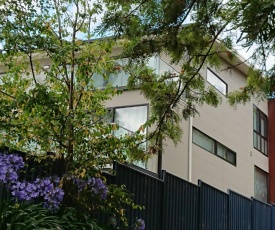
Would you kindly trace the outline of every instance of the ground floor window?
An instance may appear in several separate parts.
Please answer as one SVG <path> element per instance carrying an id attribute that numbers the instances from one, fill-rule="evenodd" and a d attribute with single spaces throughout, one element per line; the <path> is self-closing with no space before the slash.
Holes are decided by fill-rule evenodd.
<path id="1" fill-rule="evenodd" d="M 122 107 L 117 107 L 110 109 L 109 118 L 109 122 L 117 124 L 119 127 L 119 129 L 114 131 L 114 135 L 119 136 L 127 134 L 131 135 L 131 133 L 133 133 L 140 129 L 141 126 L 145 124 L 148 118 L 148 105 L 136 105 L 138 106 Z M 142 162 L 135 162 L 136 165 L 141 167 L 146 168 L 146 165 Z M 147 149 L 146 148 L 146 142 L 145 142 L 141 144 L 141 148 Z M 148 129 L 144 129 L 144 134 L 146 134 L 147 130 Z"/>
<path id="2" fill-rule="evenodd" d="M 268 174 L 264 171 L 256 166 L 255 165 L 254 172 L 254 197 L 259 200 L 263 202 L 267 202 L 268 198 Z"/>

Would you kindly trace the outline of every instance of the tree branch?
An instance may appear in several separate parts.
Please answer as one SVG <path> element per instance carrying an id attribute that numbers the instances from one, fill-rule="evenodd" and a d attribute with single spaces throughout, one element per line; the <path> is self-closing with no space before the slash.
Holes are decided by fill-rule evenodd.
<path id="1" fill-rule="evenodd" d="M 36 85 L 37 83 L 37 81 L 35 75 L 33 64 L 32 58 L 32 54 L 31 53 L 27 56 L 29 56 L 29 58 L 31 69 L 33 79 L 35 83 Z"/>

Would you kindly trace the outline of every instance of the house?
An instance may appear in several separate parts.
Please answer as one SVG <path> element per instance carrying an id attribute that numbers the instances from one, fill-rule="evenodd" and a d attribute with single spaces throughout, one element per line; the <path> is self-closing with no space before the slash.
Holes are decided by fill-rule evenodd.
<path id="1" fill-rule="evenodd" d="M 165 140 L 163 144 L 164 154 L 151 158 L 144 167 L 148 170 L 157 173 L 162 169 L 191 182 L 196 184 L 199 179 L 223 191 L 231 189 L 248 197 L 252 196 L 261 201 L 268 201 L 275 202 L 275 158 L 272 154 L 275 150 L 272 144 L 275 133 L 274 127 L 275 119 L 275 100 L 261 101 L 252 98 L 246 105 L 240 104 L 233 108 L 227 102 L 226 94 L 246 85 L 246 74 L 249 67 L 239 59 L 232 64 L 225 54 L 222 58 L 222 65 L 217 69 L 206 66 L 201 70 L 201 74 L 209 84 L 215 87 L 223 101 L 217 108 L 206 105 L 198 107 L 199 115 L 182 122 L 183 135 L 180 143 L 176 147 L 170 140 Z M 145 122 L 150 110 L 150 104 L 138 90 L 131 91 L 125 90 L 122 94 L 107 102 L 106 106 L 115 110 L 123 122 L 118 124 L 132 131 L 136 130 Z M 156 73 L 160 74 L 166 71 L 180 72 L 180 66 L 171 65 L 168 57 L 164 55 L 151 58 L 149 65 L 155 69 Z M 126 86 L 121 83 L 120 87 Z"/>
<path id="2" fill-rule="evenodd" d="M 249 67 L 239 59 L 231 64 L 226 55 L 222 56 L 222 65 L 217 69 L 206 66 L 202 67 L 201 74 L 205 80 L 216 89 L 223 101 L 217 108 L 206 105 L 198 107 L 199 115 L 182 122 L 183 135 L 180 143 L 176 147 L 169 139 L 163 142 L 164 154 L 152 157 L 145 165 L 138 164 L 155 173 L 165 170 L 179 177 L 196 184 L 199 179 L 223 191 L 230 189 L 246 196 L 252 196 L 259 200 L 275 202 L 275 156 L 271 155 L 275 152 L 275 148 L 272 144 L 275 134 L 274 126 L 275 120 L 275 100 L 263 101 L 258 101 L 252 98 L 250 102 L 244 105 L 240 104 L 233 108 L 226 102 L 228 93 L 246 85 L 246 74 Z M 150 102 L 137 90 L 124 90 L 122 94 L 114 97 L 106 103 L 106 107 L 115 112 L 111 122 L 119 124 L 121 133 L 136 131 L 147 120 L 150 109 Z M 174 73 L 180 72 L 180 66 L 170 64 L 169 58 L 163 54 L 151 58 L 148 64 L 154 69 L 157 74 L 161 74 L 167 71 Z M 110 77 L 108 82 L 98 75 L 93 77 L 96 86 L 100 88 L 109 83 L 123 89 L 127 83 L 127 75 L 123 72 L 116 77 Z M 48 59 L 42 56 L 40 62 L 46 69 L 50 64 Z M 118 54 L 122 50 L 118 47 L 113 51 Z M 122 64 L 124 60 L 120 60 L 118 64 Z"/>

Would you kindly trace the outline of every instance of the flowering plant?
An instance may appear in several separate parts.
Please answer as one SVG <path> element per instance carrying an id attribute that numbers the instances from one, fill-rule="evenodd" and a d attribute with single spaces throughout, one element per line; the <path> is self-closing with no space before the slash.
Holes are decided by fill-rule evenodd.
<path id="1" fill-rule="evenodd" d="M 18 201 L 32 201 L 39 197 L 43 202 L 43 206 L 53 212 L 58 211 L 59 209 L 65 193 L 60 187 L 60 178 L 56 176 L 41 178 L 38 177 L 33 183 L 26 181 L 19 181 L 19 170 L 24 168 L 24 163 L 23 158 L 13 154 L 8 155 L 0 154 L 0 182 L 10 190 L 13 197 Z M 103 182 L 101 178 L 92 177 L 85 181 L 76 177 L 67 177 L 67 179 L 72 180 L 74 184 L 78 187 L 78 191 L 81 192 L 84 188 L 88 188 L 96 195 L 100 197 L 100 199 L 106 199 L 108 191 L 107 186 Z"/>
<path id="2" fill-rule="evenodd" d="M 43 206 L 54 212 L 58 210 L 63 199 L 64 193 L 62 189 L 58 187 L 59 185 L 59 178 L 55 177 L 51 177 L 40 179 L 42 178 L 38 178 L 32 183 L 25 181 L 19 181 L 19 170 L 24 167 L 24 163 L 23 158 L 13 154 L 7 155 L 2 154 L 0 157 L 0 182 L 6 186 L 11 192 L 14 198 L 18 201 L 32 201 L 36 198 L 43 198 Z"/>
<path id="3" fill-rule="evenodd" d="M 13 205 L 20 207 L 38 207 L 33 203 L 41 202 L 43 207 L 44 208 L 51 212 L 51 215 L 59 215 L 65 212 L 66 209 L 75 210 L 74 213 L 81 213 L 90 216 L 91 211 L 96 211 L 100 210 L 109 215 L 113 216 L 119 220 L 117 226 L 122 224 L 128 227 L 127 219 L 123 207 L 127 205 L 133 208 L 138 208 L 142 209 L 142 207 L 134 204 L 131 196 L 126 189 L 125 186 L 117 186 L 113 184 L 107 186 L 102 178 L 89 176 L 92 174 L 76 173 L 80 171 L 75 170 L 73 174 L 68 173 L 60 177 L 55 176 L 39 177 L 32 181 L 22 180 L 21 171 L 26 173 L 30 170 L 25 169 L 25 164 L 22 157 L 18 156 L 15 154 L 9 154 L 0 153 L 0 186 L 3 185 L 12 196 L 12 203 L 17 202 Z M 145 230 L 145 222 L 141 219 L 137 219 L 137 222 L 131 226 L 131 229 L 140 230 Z M 62 211 L 60 209 L 62 203 Z"/>
<path id="4" fill-rule="evenodd" d="M 100 178 L 90 177 L 86 180 L 73 176 L 69 177 L 67 177 L 68 180 L 72 180 L 73 184 L 77 186 L 78 190 L 79 193 L 85 189 L 85 188 L 88 189 L 94 193 L 94 194 L 99 196 L 101 200 L 102 199 L 106 199 L 107 198 L 108 188 L 103 182 L 104 181 Z"/>

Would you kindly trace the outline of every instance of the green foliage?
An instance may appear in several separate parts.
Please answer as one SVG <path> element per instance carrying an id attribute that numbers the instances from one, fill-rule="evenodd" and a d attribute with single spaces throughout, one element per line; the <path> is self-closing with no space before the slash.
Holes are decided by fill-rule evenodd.
<path id="1" fill-rule="evenodd" d="M 230 21 L 224 19 L 229 17 L 228 13 L 229 5 L 224 6 L 222 1 L 148 1 L 123 2 L 114 0 L 106 0 L 107 11 L 104 16 L 102 25 L 97 29 L 103 34 L 110 29 L 115 37 L 123 38 L 125 48 L 122 57 L 129 57 L 133 60 L 129 65 L 129 70 L 131 74 L 128 85 L 130 89 L 134 89 L 139 88 L 146 98 L 150 99 L 150 118 L 146 124 L 149 127 L 153 126 L 153 132 L 149 133 L 148 139 L 152 140 L 152 147 L 149 151 L 154 152 L 160 148 L 160 140 L 169 138 L 173 140 L 176 145 L 181 139 L 182 132 L 180 126 L 182 118 L 187 119 L 191 116 L 195 116 L 198 112 L 197 107 L 205 103 L 216 107 L 221 101 L 221 97 L 210 87 L 209 89 L 202 79 L 201 74 L 204 65 L 209 65 L 213 67 L 219 67 L 221 60 L 221 55 L 227 55 L 232 61 L 236 55 L 232 52 L 227 51 L 232 48 L 232 41 L 228 36 L 217 43 L 217 39 L 230 23 Z M 176 70 L 174 74 L 167 72 L 160 76 L 155 75 L 153 71 L 145 67 L 145 64 L 149 58 L 156 56 L 171 59 L 172 63 L 182 68 Z M 192 23 L 186 24 L 191 17 Z M 126 12 L 124 7 L 131 10 Z M 135 68 L 138 63 L 139 69 Z"/>
<path id="2" fill-rule="evenodd" d="M 79 229 L 88 230 L 88 229 L 95 230 L 104 230 L 89 216 L 82 212 L 80 212 L 73 208 L 66 208 L 63 212 L 61 216 L 58 218 L 60 218 L 60 222 L 64 222 L 65 224 L 64 229 L 75 229 L 75 230 Z"/>
<path id="3" fill-rule="evenodd" d="M 129 154 L 128 159 L 144 159 L 144 152 L 140 150 L 138 143 L 144 138 L 138 133 L 132 136 L 115 137 L 113 133 L 115 126 L 107 124 L 105 118 L 108 112 L 104 106 L 104 102 L 121 93 L 110 85 L 103 89 L 97 89 L 93 76 L 100 75 L 106 79 L 112 74 L 116 74 L 114 62 L 116 58 L 112 52 L 117 43 L 113 40 L 101 40 L 90 42 L 79 41 L 77 36 L 81 36 L 84 30 L 91 32 L 92 23 L 91 18 L 102 10 L 99 4 L 89 4 L 85 1 L 72 2 L 68 1 L 53 1 L 33 2 L 24 1 L 25 7 L 17 7 L 17 3 L 9 3 L 9 10 L 2 9 L 2 13 L 6 16 L 1 19 L 1 39 L 4 51 L 0 56 L 2 68 L 5 74 L 1 76 L 1 93 L 0 102 L 2 106 L 1 115 L 1 128 L 2 132 L 1 145 L 5 145 L 11 148 L 37 155 L 42 155 L 48 152 L 54 152 L 56 157 L 65 158 L 68 170 L 73 170 L 81 166 L 87 171 L 92 170 L 96 167 L 101 168 L 115 160 L 123 162 L 127 159 L 125 153 Z M 44 69 L 44 62 L 48 65 L 48 69 Z M 87 31 L 86 36 L 90 36 Z"/>
<path id="4" fill-rule="evenodd" d="M 1 205 L 1 223 L 0 225 L 1 229 L 47 229 L 51 228 L 52 229 L 56 229 L 59 227 L 58 218 L 54 216 L 50 216 L 47 210 L 43 208 L 38 205 L 33 205 L 22 207 L 18 205 L 15 204 L 13 205 L 2 202 Z"/>
<path id="5" fill-rule="evenodd" d="M 96 195 L 86 186 L 83 190 L 79 191 L 76 185 L 75 185 L 70 181 L 65 181 L 63 187 L 66 192 L 63 203 L 65 207 L 70 207 L 69 210 L 72 209 L 73 212 L 78 213 L 104 214 L 111 218 L 115 218 L 119 224 L 119 226 L 126 226 L 128 225 L 125 208 L 127 207 L 133 209 L 143 209 L 143 207 L 136 205 L 133 201 L 133 194 L 130 194 L 124 185 L 119 186 L 112 184 L 108 185 L 108 195 L 106 199 L 102 199 L 97 195 Z M 67 208 L 65 208 L 66 212 Z"/>
<path id="6" fill-rule="evenodd" d="M 139 130 L 131 135 L 114 136 L 114 131 L 118 129 L 117 125 L 109 124 L 106 118 L 109 114 L 104 104 L 114 96 L 122 93 L 109 84 L 103 88 L 97 87 L 97 78 L 102 76 L 105 82 L 112 75 L 117 75 L 120 70 L 116 69 L 115 61 L 117 57 L 119 43 L 113 39 L 97 40 L 93 41 L 89 40 L 93 36 L 96 19 L 103 9 L 100 2 L 92 3 L 84 0 L 74 1 L 59 0 L 34 1 L 22 0 L 15 2 L 8 2 L 0 0 L 1 12 L 0 25 L 0 40 L 3 50 L 0 55 L 0 68 L 3 73 L 0 77 L 0 102 L 1 106 L 0 117 L 0 145 L 21 151 L 35 156 L 39 159 L 45 159 L 48 153 L 53 153 L 49 157 L 64 159 L 65 176 L 73 175 L 79 178 L 95 177 L 102 177 L 102 169 L 116 161 L 121 162 L 144 160 L 148 159 L 148 155 L 140 146 L 146 137 Z M 116 191 L 121 188 L 110 188 L 108 194 L 111 200 L 105 201 L 98 200 L 89 193 L 81 195 L 62 180 L 60 185 L 64 190 L 77 212 L 70 211 L 66 218 L 79 212 L 89 213 L 91 211 L 103 210 L 107 212 L 112 209 L 113 214 L 127 223 L 125 216 L 120 210 L 124 203 L 133 204 L 124 191 L 123 196 Z M 84 220 L 85 216 L 73 217 L 75 224 L 81 226 L 79 221 Z M 71 206 L 65 199 L 64 205 Z M 33 209 L 37 206 L 29 206 Z"/>
<path id="7" fill-rule="evenodd" d="M 55 215 L 51 213 L 46 209 L 39 205 L 33 204 L 13 204 L 13 202 L 1 202 L 0 211 L 0 228 L 10 230 L 20 230 L 24 229 L 28 230 L 41 229 L 76 229 L 74 230 L 81 229 L 86 230 L 90 229 L 97 230 L 102 230 L 102 228 L 98 226 L 96 222 L 87 215 L 77 212 L 72 208 L 67 208 L 61 213 Z"/>
<path id="8" fill-rule="evenodd" d="M 250 101 L 251 97 L 255 98 L 260 101 L 266 99 L 267 94 L 266 93 L 270 91 L 270 86 L 269 79 L 263 77 L 261 72 L 256 70 L 250 69 L 248 73 L 246 86 L 241 88 L 238 90 L 231 92 L 228 96 L 228 100 L 230 105 L 235 106 L 240 103 L 244 104 Z"/>

